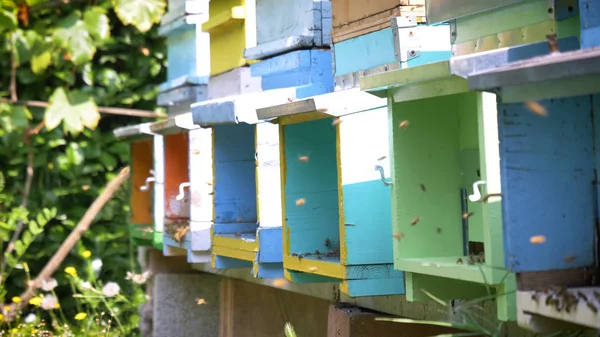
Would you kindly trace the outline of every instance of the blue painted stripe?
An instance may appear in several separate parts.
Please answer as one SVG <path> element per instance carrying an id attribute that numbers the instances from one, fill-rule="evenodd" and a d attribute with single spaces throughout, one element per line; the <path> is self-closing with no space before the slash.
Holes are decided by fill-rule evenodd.
<path id="1" fill-rule="evenodd" d="M 397 62 L 395 55 L 392 31 L 391 27 L 333 44 L 334 46 L 335 68 L 335 76 L 343 75 L 374 67 Z"/>
<path id="2" fill-rule="evenodd" d="M 262 279 L 271 278 L 283 278 L 284 274 L 283 263 L 262 263 L 258 264 L 258 269 L 257 278 L 264 278 Z"/>
<path id="3" fill-rule="evenodd" d="M 305 283 L 325 283 L 332 282 L 339 283 L 340 280 L 334 278 L 313 274 L 309 274 L 301 272 L 294 271 L 288 270 L 291 277 L 291 282 L 300 284 Z"/>
<path id="4" fill-rule="evenodd" d="M 213 127 L 214 145 L 214 157 L 213 162 L 215 174 L 214 193 L 215 217 L 214 221 L 218 223 L 252 223 L 257 221 L 255 157 L 255 148 L 254 144 L 255 132 L 255 126 L 247 124 L 234 124 L 232 125 L 217 125 Z"/>
<path id="5" fill-rule="evenodd" d="M 218 223 L 213 225 L 213 230 L 214 234 L 225 234 L 246 233 L 255 233 L 258 227 L 257 223 Z"/>
<path id="6" fill-rule="evenodd" d="M 258 263 L 280 263 L 283 261 L 282 234 L 281 227 L 275 227 L 273 228 L 259 228 L 258 231 L 259 248 L 258 257 Z"/>
<path id="7" fill-rule="evenodd" d="M 597 217 L 595 199 L 596 193 L 594 184 L 595 174 L 593 123 L 590 112 L 592 107 L 590 95 L 542 101 L 538 102 L 549 112 L 546 118 L 532 113 L 522 104 L 500 104 L 498 117 L 501 165 L 501 176 L 505 255 L 508 268 L 515 272 L 528 272 L 587 267 L 595 263 L 595 222 Z M 530 237 L 543 234 L 547 239 L 545 244 L 530 244 Z M 567 256 L 575 256 L 576 260 L 569 262 L 564 261 Z"/>
<path id="8" fill-rule="evenodd" d="M 253 264 L 251 261 L 246 261 L 227 257 L 221 256 L 215 256 L 215 269 L 231 269 L 248 268 L 252 268 Z"/>
<path id="9" fill-rule="evenodd" d="M 294 87 L 302 87 L 297 94 L 297 98 L 303 98 L 309 95 L 314 95 L 333 91 L 333 80 L 331 56 L 331 50 L 312 49 L 289 52 L 251 65 L 251 76 L 262 76 L 262 90 L 267 90 Z"/>
<path id="10" fill-rule="evenodd" d="M 352 280 L 346 281 L 348 286 L 349 297 L 377 296 L 390 295 L 405 295 L 405 286 L 404 277 L 401 278 L 375 279 Z"/>
<path id="11" fill-rule="evenodd" d="M 393 263 L 393 244 L 391 210 L 391 193 L 389 187 L 382 184 L 380 180 L 343 185 L 343 196 L 344 210 L 347 254 L 346 265 L 352 265 L 386 263 Z"/>
<path id="12" fill-rule="evenodd" d="M 594 0 L 579 0 L 580 23 L 581 27 L 581 37 L 582 49 L 591 48 L 600 46 L 600 1 Z"/>

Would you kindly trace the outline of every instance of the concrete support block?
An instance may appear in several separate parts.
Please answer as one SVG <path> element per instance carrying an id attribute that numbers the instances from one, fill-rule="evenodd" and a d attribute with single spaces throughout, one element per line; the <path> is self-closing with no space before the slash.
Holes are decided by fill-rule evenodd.
<path id="1" fill-rule="evenodd" d="M 202 337 L 219 337 L 219 289 L 221 278 L 217 276 L 203 273 L 191 274 L 171 274 L 161 273 L 154 276 L 153 294 L 153 337 L 187 337 L 191 336 Z M 204 299 L 203 304 L 198 304 L 198 299 Z"/>

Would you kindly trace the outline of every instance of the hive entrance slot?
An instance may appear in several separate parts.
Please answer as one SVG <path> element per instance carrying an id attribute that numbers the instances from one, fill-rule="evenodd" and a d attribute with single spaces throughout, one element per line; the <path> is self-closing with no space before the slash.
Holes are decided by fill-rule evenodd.
<path id="1" fill-rule="evenodd" d="M 318 120 L 283 126 L 283 131 L 285 160 L 284 181 L 286 232 L 287 252 L 293 256 L 301 258 L 329 260 L 339 263 L 340 242 L 338 188 L 338 171 L 336 155 L 336 129 L 331 118 Z"/>

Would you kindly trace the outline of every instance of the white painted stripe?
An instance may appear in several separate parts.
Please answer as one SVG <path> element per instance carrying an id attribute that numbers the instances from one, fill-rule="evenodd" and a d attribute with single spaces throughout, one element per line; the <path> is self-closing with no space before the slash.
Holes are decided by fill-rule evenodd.
<path id="1" fill-rule="evenodd" d="M 197 129 L 189 132 L 189 149 L 190 153 L 189 158 L 190 182 L 191 201 L 190 205 L 191 221 L 208 222 L 213 221 L 213 172 L 212 143 L 212 127 L 205 129 Z"/>
<path id="2" fill-rule="evenodd" d="M 155 178 L 154 187 L 154 230 L 158 232 L 163 232 L 164 224 L 165 194 L 164 181 L 165 181 L 164 166 L 164 136 L 160 135 L 155 135 L 153 141 L 154 165 Z"/>
<path id="3" fill-rule="evenodd" d="M 375 165 L 383 166 L 386 178 L 390 178 L 390 173 L 388 117 L 387 107 L 372 110 L 348 115 L 341 117 L 340 130 L 340 141 L 342 184 L 345 185 L 376 180 L 380 180 L 380 173 L 374 169 Z"/>
<path id="4" fill-rule="evenodd" d="M 282 204 L 281 191 L 280 168 L 279 137 L 279 126 L 268 122 L 264 122 L 256 125 L 257 149 L 258 156 L 257 177 L 257 183 L 258 193 L 257 200 L 259 208 L 259 212 L 258 216 L 261 227 L 280 227 L 282 224 Z"/>

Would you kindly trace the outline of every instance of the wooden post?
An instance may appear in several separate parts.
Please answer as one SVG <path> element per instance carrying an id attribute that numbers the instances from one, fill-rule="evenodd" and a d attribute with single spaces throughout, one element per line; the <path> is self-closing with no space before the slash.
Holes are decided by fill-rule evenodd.
<path id="1" fill-rule="evenodd" d="M 431 325 L 420 324 L 400 323 L 384 321 L 376 321 L 375 318 L 382 317 L 390 317 L 390 316 L 370 311 L 341 303 L 342 304 L 331 304 L 329 309 L 327 337 L 368 337 L 372 336 L 383 337 L 418 337 L 433 336 L 446 333 L 456 333 L 461 331 L 456 329 Z"/>

